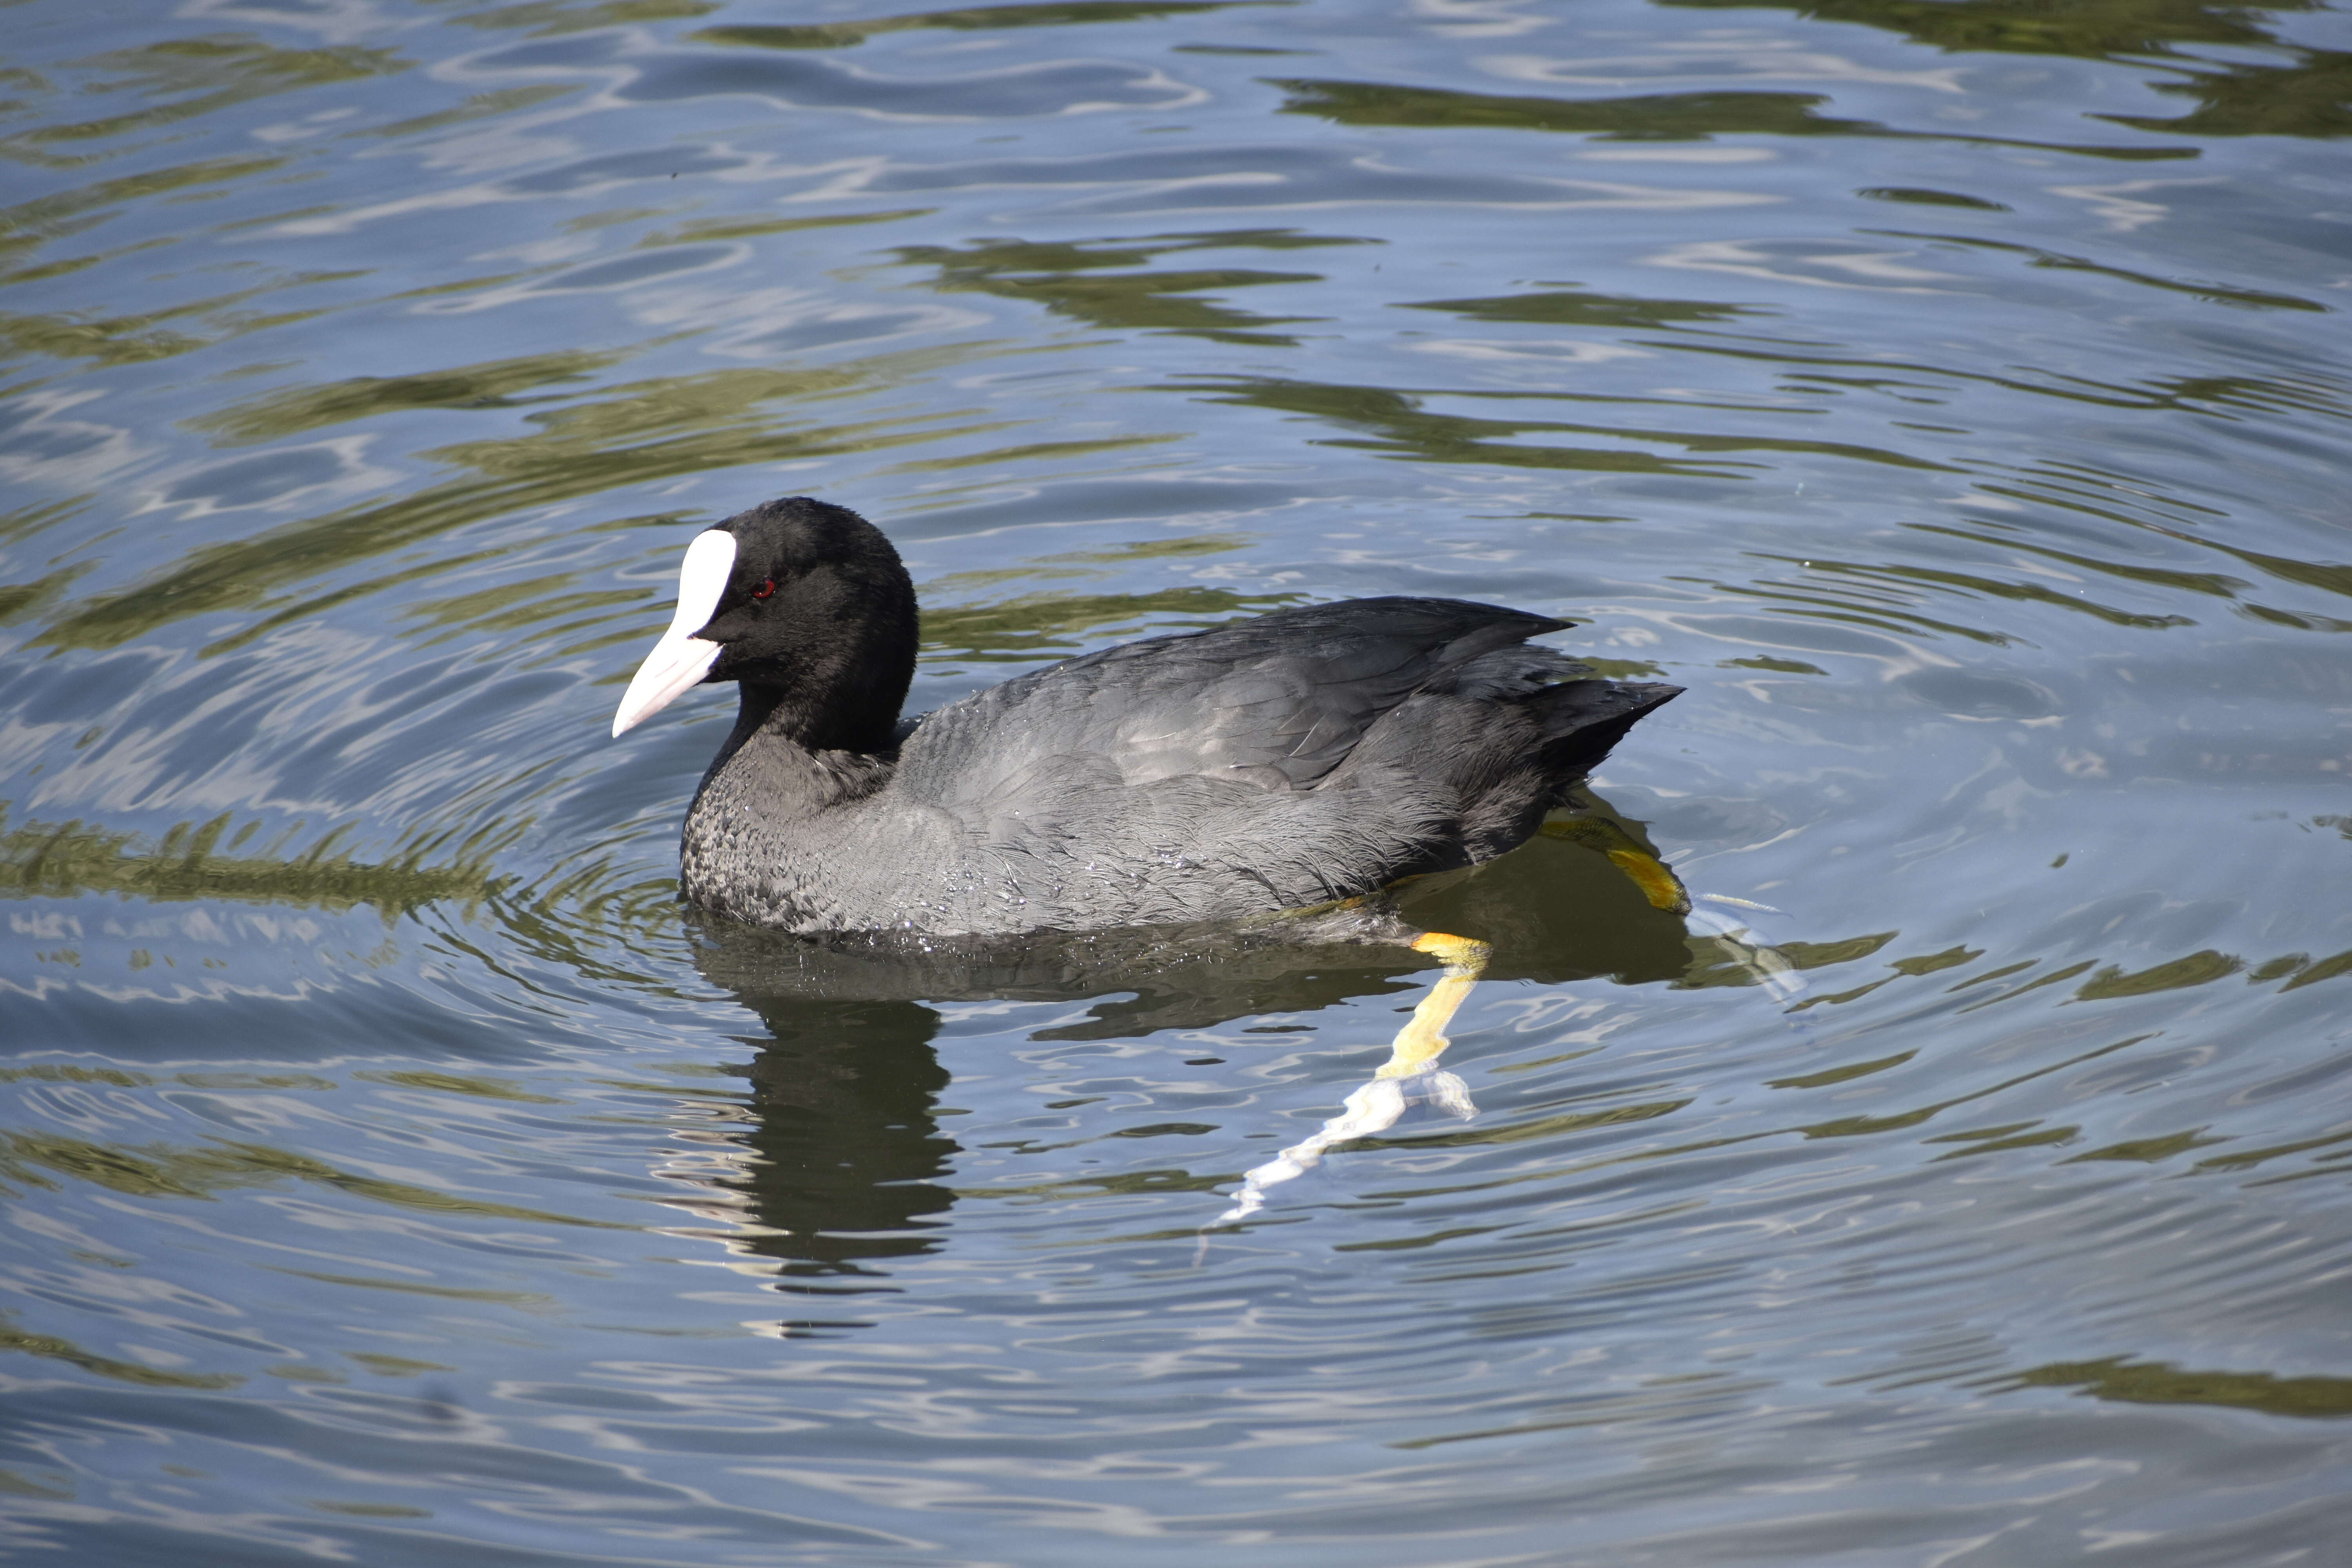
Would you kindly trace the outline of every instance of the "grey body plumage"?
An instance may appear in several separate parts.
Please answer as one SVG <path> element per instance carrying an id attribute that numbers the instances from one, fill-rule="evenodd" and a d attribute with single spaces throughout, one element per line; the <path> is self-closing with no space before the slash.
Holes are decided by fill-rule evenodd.
<path id="1" fill-rule="evenodd" d="M 910 726 L 895 723 L 915 651 L 912 589 L 881 534 L 843 509 L 795 499 L 722 522 L 735 552 L 697 649 L 719 644 L 703 679 L 743 682 L 740 719 L 688 809 L 680 857 L 686 897 L 723 915 L 801 932 L 882 930 L 986 935 L 1235 919 L 1367 894 L 1403 877 L 1478 863 L 1514 847 L 1634 721 L 1679 689 L 1596 680 L 1560 653 L 1525 641 L 1567 624 L 1518 611 L 1453 600 L 1385 597 L 1296 607 L 1199 632 L 1153 637 L 1068 660 L 946 705 Z"/>

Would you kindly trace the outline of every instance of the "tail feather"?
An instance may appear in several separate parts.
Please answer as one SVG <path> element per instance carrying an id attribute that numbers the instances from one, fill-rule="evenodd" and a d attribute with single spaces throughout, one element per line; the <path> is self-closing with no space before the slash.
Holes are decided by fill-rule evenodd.
<path id="1" fill-rule="evenodd" d="M 1523 704 L 1538 720 L 1544 739 L 1539 752 L 1546 774 L 1563 787 L 1598 766 L 1640 719 L 1682 693 L 1684 688 L 1656 683 L 1623 683 L 1585 679 L 1548 687 Z"/>

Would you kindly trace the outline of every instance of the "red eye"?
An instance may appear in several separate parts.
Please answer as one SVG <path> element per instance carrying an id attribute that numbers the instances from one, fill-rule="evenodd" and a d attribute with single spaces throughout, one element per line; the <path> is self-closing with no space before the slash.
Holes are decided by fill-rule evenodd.
<path id="1" fill-rule="evenodd" d="M 776 585 L 772 577 L 765 580 L 756 588 L 752 590 L 751 596 L 755 601 L 763 601 L 772 596 L 775 590 Z"/>

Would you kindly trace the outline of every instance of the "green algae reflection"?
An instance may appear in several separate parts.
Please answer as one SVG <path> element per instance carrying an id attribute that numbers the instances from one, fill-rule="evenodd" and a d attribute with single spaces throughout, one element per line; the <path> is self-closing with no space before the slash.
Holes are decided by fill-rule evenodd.
<path id="1" fill-rule="evenodd" d="M 1288 95 L 1282 110 L 1354 126 L 1522 130 L 1590 135 L 1613 141 L 1694 141 L 1726 135 L 1817 136 L 1823 135 L 1971 142 L 2133 161 L 2195 157 L 2194 147 L 2151 147 L 2038 142 L 1969 132 L 1911 131 L 1868 121 L 1825 117 L 1816 111 L 1830 99 L 1820 93 L 1759 89 L 1667 93 L 1611 98 L 1503 95 L 1377 82 L 1321 79 L 1281 79 L 1271 82 Z"/>
<path id="2" fill-rule="evenodd" d="M 373 864 L 351 860 L 336 847 L 343 834 L 331 831 L 300 855 L 283 854 L 290 829 L 260 853 L 244 856 L 215 852 L 232 819 L 226 813 L 201 825 L 183 823 L 150 847 L 134 836 L 72 821 L 56 824 L 28 820 L 0 833 L 0 899 L 67 898 L 100 894 L 159 902 L 205 900 L 316 906 L 338 911 L 362 906 L 377 909 L 389 919 L 435 902 L 475 905 L 496 894 L 506 881 L 490 871 L 488 852 L 511 831 L 485 828 L 460 841 L 443 836 L 415 838 L 392 860 Z M 439 865 L 425 864 L 438 854 L 447 856 Z M 0 804 L 0 826 L 5 826 L 5 804 Z M 255 831 L 249 823 L 236 841 Z"/>
<path id="3" fill-rule="evenodd" d="M 2144 1363 L 2119 1356 L 2091 1362 L 2050 1363 L 2012 1374 L 2009 1388 L 2039 1387 L 2068 1388 L 2091 1398 L 2131 1404 L 2217 1405 L 2305 1419 L 2337 1419 L 2352 1416 L 2352 1378 L 2319 1375 L 2280 1376 L 2266 1373 L 2183 1370 L 2166 1363 Z"/>
<path id="4" fill-rule="evenodd" d="M 61 1362 L 99 1376 L 146 1387 L 215 1390 L 237 1386 L 244 1378 L 230 1373 L 194 1373 L 172 1371 L 98 1354 L 59 1336 L 25 1331 L 0 1318 L 0 1352 L 15 1352 Z M 17 1489 L 0 1487 L 0 1491 Z"/>
<path id="5" fill-rule="evenodd" d="M 392 50 L 340 46 L 301 49 L 280 48 L 252 37 L 215 36 L 167 40 L 101 54 L 73 64 L 106 76 L 83 86 L 84 92 L 101 96 L 129 94 L 148 100 L 144 106 L 80 121 L 49 124 L 0 139 L 0 157 L 56 167 L 69 167 L 87 160 L 82 145 L 115 137 L 154 132 L 252 100 L 287 92 L 353 82 L 405 71 L 412 64 Z M 60 145 L 78 149 L 70 157 L 47 152 Z"/>
<path id="6" fill-rule="evenodd" d="M 2055 5 L 2049 0 L 1654 0 L 1662 7 L 1683 10 L 1782 10 L 1821 21 L 1868 26 L 1940 50 L 2030 53 L 2097 59 L 2173 53 L 2174 45 L 2275 46 L 2275 39 L 2257 24 L 2270 15 L 2320 9 L 2305 0 L 2257 6 L 2198 0 L 2071 0 Z"/>
<path id="7" fill-rule="evenodd" d="M 799 423 L 792 412 L 802 402 L 884 388 L 940 363 L 940 354 L 916 354 L 802 370 L 730 369 L 626 384 L 525 416 L 530 434 L 447 446 L 419 454 L 469 472 L 390 500 L 345 507 L 279 529 L 196 548 L 144 583 L 90 601 L 55 620 L 32 640 L 34 646 L 91 649 L 118 647 L 193 616 L 259 607 L 264 618 L 242 629 L 237 641 L 317 612 L 326 602 L 276 597 L 320 577 L 473 525 L 614 489 L 729 468 L 877 449 L 1002 428 L 1003 421 L 964 421 L 948 410 L 832 424 Z M 220 416 L 224 430 L 243 431 L 301 419 L 392 412 L 412 390 L 343 382 L 317 389 L 306 416 L 295 395 L 281 392 Z M 393 579 L 380 575 L 333 593 L 334 603 L 379 590 Z M 546 379 L 568 379 L 577 368 L 560 354 L 537 363 Z"/>
<path id="8" fill-rule="evenodd" d="M 26 260 L 49 241 L 89 227 L 128 206 L 146 207 L 151 197 L 271 174 L 284 167 L 289 159 L 276 155 L 236 156 L 204 160 L 109 179 L 0 207 L 0 264 Z M 26 275 L 20 272 L 11 276 L 19 281 Z"/>
<path id="9" fill-rule="evenodd" d="M 2199 100 L 2199 109 L 2179 119 L 2115 115 L 2085 115 L 2139 129 L 2181 135 L 2285 135 L 2334 138 L 2352 132 L 2352 54 L 2296 47 L 2263 25 L 2277 15 L 2322 13 L 2329 8 L 2312 0 L 2288 0 L 2259 6 L 2196 0 L 1656 0 L 1675 9 L 1733 10 L 1778 9 L 1819 21 L 1865 25 L 1943 51 L 2053 55 L 2171 69 L 2179 79 L 2151 82 L 2156 91 Z M 2229 59 L 2185 53 L 2182 46 L 2262 51 L 2269 59 Z"/>
<path id="10" fill-rule="evenodd" d="M 1759 312 L 1756 307 L 1727 303 L 1611 295 L 1569 289 L 1556 289 L 1521 294 L 1403 303 L 1402 308 L 1445 312 L 1471 320 L 1613 331 L 1667 331 L 1685 326 L 1723 322 Z"/>
<path id="11" fill-rule="evenodd" d="M 354 377 L 331 383 L 293 386 L 184 421 L 184 427 L 215 435 L 222 445 L 240 445 L 284 438 L 360 419 L 423 409 L 462 410 L 513 407 L 541 389 L 584 382 L 625 357 L 623 353 L 562 351 L 402 375 Z"/>
<path id="12" fill-rule="evenodd" d="M 240 855 L 260 826 L 254 821 L 229 834 L 227 813 L 202 824 L 182 823 L 155 841 L 82 822 L 6 824 L 5 803 L 0 806 L 0 900 L 68 900 L 102 895 L 156 904 L 206 902 L 314 908 L 339 914 L 365 907 L 388 924 L 439 908 L 468 922 L 485 912 L 523 952 L 581 975 L 677 994 L 676 987 L 638 956 L 676 931 L 677 883 L 669 875 L 617 884 L 629 868 L 593 846 L 530 880 L 496 869 L 494 858 L 530 829 L 529 818 L 509 813 L 479 827 L 420 826 L 406 832 L 377 860 L 356 858 L 343 847 L 357 824 L 331 829 L 301 850 L 291 847 L 304 828 L 299 822 Z M 545 989 L 525 973 L 504 968 L 460 928 L 440 922 L 439 939 L 468 952 L 533 996 Z M 462 825 L 478 821 L 481 815 L 461 798 L 449 814 Z M 142 950 L 130 956 L 134 971 L 152 961 Z"/>
<path id="13" fill-rule="evenodd" d="M 1198 297 L 1241 288 L 1323 282 L 1320 273 L 1229 268 L 1150 271 L 1149 265 L 1170 254 L 1213 249 L 1297 249 L 1369 243 L 1360 239 L 1310 236 L 1276 228 L 1069 242 L 1042 242 L 1015 239 L 982 240 L 961 247 L 905 247 L 895 252 L 902 262 L 936 268 L 940 292 L 981 292 L 1036 303 L 1057 314 L 1097 327 L 1116 331 L 1181 333 L 1224 342 L 1296 347 L 1296 338 L 1265 329 L 1320 317 L 1260 315 Z"/>
<path id="14" fill-rule="evenodd" d="M 1856 444 L 1519 417 L 1482 417 L 1432 410 L 1423 400 L 1448 396 L 1506 411 L 1528 401 L 1632 403 L 1633 399 L 1587 399 L 1566 394 L 1439 389 L 1404 390 L 1270 377 L 1204 377 L 1171 387 L 1216 401 L 1311 416 L 1363 434 L 1322 439 L 1316 444 L 1357 448 L 1400 459 L 1531 468 L 1743 479 L 1765 465 L 1712 455 L 1768 452 L 1819 454 L 1901 468 L 1951 471 L 1943 464 Z M 1591 437 L 1626 445 L 1572 445 L 1525 442 L 1520 437 L 1552 434 Z M 1693 457 L 1663 456 L 1631 444 L 1674 446 Z"/>
<path id="15" fill-rule="evenodd" d="M 696 41 L 734 46 L 794 50 L 852 47 L 876 36 L 903 31 L 931 29 L 971 31 L 1112 23 L 1209 13 L 1254 5 L 1279 4 L 1282 0 L 1047 0 L 1044 3 L 961 7 L 861 20 L 797 25 L 741 25 L 706 28 L 689 36 Z"/>
<path id="16" fill-rule="evenodd" d="M 699 17 L 719 8 L 717 0 L 593 0 L 587 4 L 567 4 L 562 0 L 526 0 L 522 3 L 499 5 L 451 18 L 461 25 L 487 29 L 524 30 L 533 37 L 552 37 L 581 31 Z"/>
<path id="17" fill-rule="evenodd" d="M 403 1210 L 469 1217 L 605 1229 L 630 1229 L 634 1226 L 516 1205 L 347 1171 L 319 1160 L 268 1144 L 225 1141 L 210 1144 L 118 1146 L 51 1132 L 0 1133 L 0 1180 L 23 1187 L 55 1188 L 54 1175 L 81 1180 L 126 1196 L 152 1199 L 210 1199 L 226 1191 L 299 1179 Z"/>

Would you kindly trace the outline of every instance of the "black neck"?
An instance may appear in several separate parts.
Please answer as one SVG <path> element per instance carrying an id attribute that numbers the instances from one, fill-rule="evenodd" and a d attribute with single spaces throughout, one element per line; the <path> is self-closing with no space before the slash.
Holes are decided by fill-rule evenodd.
<path id="1" fill-rule="evenodd" d="M 752 733 L 765 731 L 811 752 L 841 752 L 875 755 L 891 752 L 905 684 L 894 694 L 861 689 L 850 701 L 810 700 L 813 694 L 803 688 L 773 686 L 745 681 L 740 684 L 739 716 L 727 749 L 731 750 Z"/>
<path id="2" fill-rule="evenodd" d="M 697 791 L 697 808 L 722 776 L 732 774 L 734 791 L 748 790 L 766 812 L 790 820 L 864 796 L 886 782 L 895 769 L 895 752 L 886 732 L 881 744 L 826 745 L 794 721 L 797 717 L 777 688 L 743 685 L 736 723 L 705 773 Z"/>
<path id="3" fill-rule="evenodd" d="M 819 712 L 792 700 L 791 689 L 748 682 L 740 683 L 739 712 L 734 725 L 709 770 L 715 773 L 756 735 L 805 753 L 845 752 L 882 761 L 895 752 L 896 710 L 878 720 L 870 715 L 854 717 Z"/>

